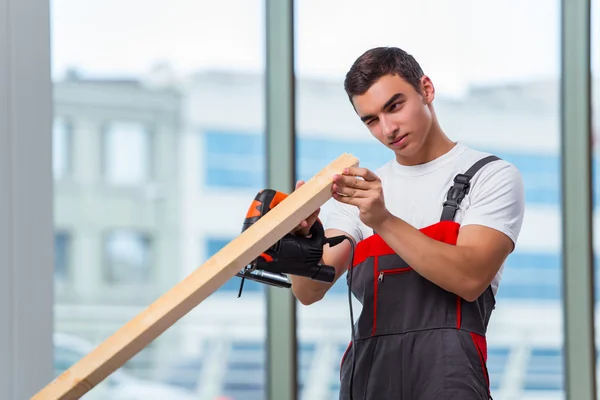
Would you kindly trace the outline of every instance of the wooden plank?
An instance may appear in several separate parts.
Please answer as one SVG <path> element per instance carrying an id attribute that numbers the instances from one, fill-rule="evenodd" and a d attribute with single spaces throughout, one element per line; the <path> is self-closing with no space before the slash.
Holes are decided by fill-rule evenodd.
<path id="1" fill-rule="evenodd" d="M 330 199 L 333 174 L 341 173 L 344 168 L 358 165 L 358 159 L 349 154 L 342 154 L 258 221 L 229 243 L 190 275 L 159 298 L 153 303 L 103 342 L 96 348 L 32 397 L 32 400 L 78 399 L 120 367 L 176 322 L 213 293 L 245 266 L 289 232 L 304 219 Z"/>

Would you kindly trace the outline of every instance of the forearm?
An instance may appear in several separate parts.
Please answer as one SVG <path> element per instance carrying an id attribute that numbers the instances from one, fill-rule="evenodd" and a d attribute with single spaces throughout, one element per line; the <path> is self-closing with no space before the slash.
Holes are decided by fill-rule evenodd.
<path id="1" fill-rule="evenodd" d="M 310 305 L 322 299 L 331 286 L 331 284 L 324 282 L 313 280 L 309 278 L 300 276 L 290 275 L 290 279 L 292 283 L 291 289 L 295 297 L 304 305 Z"/>
<path id="2" fill-rule="evenodd" d="M 483 286 L 490 277 L 484 276 L 486 268 L 480 268 L 474 253 L 470 248 L 451 245 L 438 241 L 427 236 L 401 219 L 390 215 L 376 228 L 377 232 L 393 250 L 409 264 L 415 271 L 426 279 L 446 290 L 456 294 L 469 301 L 475 300 L 484 288 Z"/>

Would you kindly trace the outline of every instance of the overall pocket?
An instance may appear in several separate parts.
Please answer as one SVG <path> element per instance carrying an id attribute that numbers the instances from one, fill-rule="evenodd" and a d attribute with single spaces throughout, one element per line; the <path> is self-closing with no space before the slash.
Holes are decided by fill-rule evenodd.
<path id="1" fill-rule="evenodd" d="M 408 286 L 403 280 L 401 276 L 414 270 L 412 268 L 404 265 L 397 267 L 390 267 L 381 262 L 380 257 L 375 257 L 374 262 L 373 318 L 372 337 L 378 333 L 386 333 L 394 331 L 394 325 L 398 322 L 398 316 L 404 303 L 408 300 L 409 295 Z"/>

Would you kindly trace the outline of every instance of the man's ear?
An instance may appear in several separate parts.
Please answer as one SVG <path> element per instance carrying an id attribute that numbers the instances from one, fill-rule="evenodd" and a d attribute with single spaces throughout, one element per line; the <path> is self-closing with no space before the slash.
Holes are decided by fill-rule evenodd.
<path id="1" fill-rule="evenodd" d="M 428 104 L 432 103 L 435 97 L 435 89 L 433 83 L 430 78 L 426 75 L 423 75 L 420 80 L 421 82 L 421 88 L 422 94 L 424 101 Z"/>

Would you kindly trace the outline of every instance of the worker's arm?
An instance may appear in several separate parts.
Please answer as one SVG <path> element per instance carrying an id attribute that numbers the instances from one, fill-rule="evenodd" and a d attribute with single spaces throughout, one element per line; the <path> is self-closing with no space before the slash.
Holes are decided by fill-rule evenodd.
<path id="1" fill-rule="evenodd" d="M 336 272 L 335 279 L 331 284 L 314 280 L 304 277 L 294 275 L 290 275 L 290 279 L 292 283 L 292 291 L 296 298 L 304 305 L 309 305 L 322 299 L 326 293 L 333 285 L 347 270 L 350 262 L 352 246 L 356 239 L 351 235 L 339 229 L 325 229 L 325 237 L 333 237 L 341 235 L 348 236 L 352 243 L 348 240 L 345 240 L 333 247 L 325 244 L 321 263 L 334 267 Z M 320 209 L 317 210 L 304 220 L 294 229 L 293 233 L 297 235 L 301 235 L 305 236 L 309 235 L 310 229 L 319 216 Z M 306 182 L 301 180 L 296 183 L 296 190 Z"/>
<path id="2" fill-rule="evenodd" d="M 471 224 L 461 228 L 456 245 L 449 245 L 430 238 L 406 222 L 392 215 L 386 208 L 380 180 L 375 174 L 365 168 L 350 168 L 346 173 L 334 177 L 333 196 L 337 201 L 356 206 L 360 211 L 360 217 L 363 222 L 374 229 L 395 252 L 407 262 L 417 273 L 446 290 L 456 294 L 468 301 L 474 301 L 489 285 L 503 263 L 514 247 L 514 241 L 499 230 L 479 224 Z M 503 188 L 494 188 L 494 196 L 507 196 L 506 207 L 517 207 L 517 215 L 521 215 L 523 187 L 518 175 L 511 170 L 513 182 Z"/>
<path id="3" fill-rule="evenodd" d="M 377 232 L 392 249 L 398 254 L 418 273 L 425 278 L 446 290 L 456 294 L 468 301 L 475 301 L 490 284 L 501 266 L 514 247 L 510 238 L 503 233 L 488 227 L 472 225 L 461 228 L 457 244 L 451 245 L 430 238 L 401 219 L 391 215 L 375 227 Z"/>
<path id="4" fill-rule="evenodd" d="M 333 247 L 325 246 L 321 263 L 334 267 L 336 272 L 334 282 L 330 283 L 323 282 L 300 276 L 290 275 L 292 283 L 292 291 L 296 298 L 304 305 L 309 305 L 322 299 L 326 293 L 333 285 L 347 270 L 350 262 L 352 245 L 349 240 L 345 240 Z M 350 240 L 355 241 L 352 237 L 342 231 L 334 229 L 329 229 L 324 232 L 327 237 L 332 237 L 340 235 L 349 236 Z"/>

